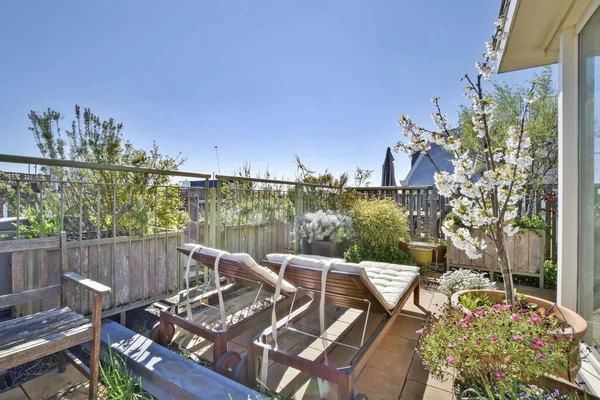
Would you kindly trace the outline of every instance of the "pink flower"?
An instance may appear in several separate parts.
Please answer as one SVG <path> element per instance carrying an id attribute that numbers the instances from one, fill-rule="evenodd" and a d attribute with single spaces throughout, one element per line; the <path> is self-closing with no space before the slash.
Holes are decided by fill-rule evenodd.
<path id="1" fill-rule="evenodd" d="M 523 336 L 519 335 L 514 335 L 513 334 L 512 339 L 518 341 L 523 341 L 524 337 L 523 339 Z"/>
<path id="2" fill-rule="evenodd" d="M 511 309 L 512 307 L 512 305 L 508 304 L 506 304 L 502 306 L 504 309 Z"/>
<path id="3" fill-rule="evenodd" d="M 552 338 L 555 340 L 558 340 L 559 336 L 556 334 L 552 334 Z"/>
<path id="4" fill-rule="evenodd" d="M 480 340 L 482 339 L 477 339 L 476 342 L 477 345 L 480 345 L 482 341 Z"/>
<path id="5" fill-rule="evenodd" d="M 498 309 L 502 307 L 502 304 L 495 304 L 494 303 L 493 308 Z"/>
<path id="6" fill-rule="evenodd" d="M 511 315 L 511 320 L 516 321 L 514 322 L 518 322 L 522 319 L 517 315 L 513 315 L 512 317 Z"/>
<path id="7" fill-rule="evenodd" d="M 538 350 L 542 347 L 536 344 L 535 343 L 532 347 L 533 349 Z"/>
<path id="8" fill-rule="evenodd" d="M 469 314 L 465 316 L 464 320 L 469 321 L 474 318 L 474 314 L 473 313 L 469 313 Z"/>
<path id="9" fill-rule="evenodd" d="M 536 316 L 532 317 L 531 317 L 527 319 L 527 323 L 528 322 L 536 324 L 540 322 L 540 318 Z"/>
<path id="10" fill-rule="evenodd" d="M 467 322 L 464 323 L 460 326 L 464 329 L 467 329 L 471 327 L 471 324 Z"/>
<path id="11" fill-rule="evenodd" d="M 546 358 L 544 354 L 542 353 L 538 353 L 536 356 L 536 360 L 539 361 L 546 361 Z"/>
<path id="12" fill-rule="evenodd" d="M 448 363 L 452 363 L 459 358 L 455 356 L 448 356 L 447 355 L 446 360 Z"/>
<path id="13" fill-rule="evenodd" d="M 419 335 L 422 335 L 424 331 L 424 329 L 422 328 L 420 329 L 415 332 L 415 333 Z"/>
<path id="14" fill-rule="evenodd" d="M 488 324 L 486 323 L 484 323 L 483 326 L 484 329 L 487 329 L 488 328 Z"/>
<path id="15" fill-rule="evenodd" d="M 496 341 L 498 340 L 498 336 L 495 335 L 491 337 L 488 339 L 491 341 Z"/>
<path id="16" fill-rule="evenodd" d="M 456 347 L 456 344 L 452 343 L 449 343 L 447 347 L 452 348 Z"/>
<path id="17" fill-rule="evenodd" d="M 504 378 L 506 375 L 506 373 L 502 371 L 498 371 L 496 374 L 497 377 L 500 378 Z"/>
<path id="18" fill-rule="evenodd" d="M 473 312 L 477 315 L 482 315 L 484 313 L 483 310 L 479 309 L 477 309 Z"/>
<path id="19" fill-rule="evenodd" d="M 543 346 L 545 345 L 545 341 L 544 340 L 539 338 L 535 338 L 533 341 L 534 344 L 536 345 Z"/>

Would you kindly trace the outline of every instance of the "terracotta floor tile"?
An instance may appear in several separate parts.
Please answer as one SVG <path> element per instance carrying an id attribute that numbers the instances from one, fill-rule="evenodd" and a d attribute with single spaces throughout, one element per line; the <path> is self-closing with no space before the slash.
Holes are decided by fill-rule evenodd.
<path id="1" fill-rule="evenodd" d="M 386 335 L 381 342 L 377 348 L 388 350 L 402 356 L 412 356 L 415 350 L 417 343 L 417 341 L 405 338 L 398 336 L 390 335 Z"/>
<path id="2" fill-rule="evenodd" d="M 403 355 L 399 355 L 393 352 L 379 348 L 377 348 L 367 363 L 368 366 L 381 371 L 386 374 L 404 378 L 408 372 L 412 361 L 413 355 L 411 354 Z"/>
<path id="3" fill-rule="evenodd" d="M 367 366 L 363 370 L 355 384 L 355 393 L 363 393 L 370 397 L 385 399 L 397 399 L 399 394 L 400 394 L 404 383 L 404 378 L 391 376 L 377 369 Z"/>
<path id="4" fill-rule="evenodd" d="M 440 389 L 451 392 L 453 389 L 453 379 L 452 375 L 448 374 L 446 381 L 441 381 L 429 375 L 429 372 L 425 368 L 420 357 L 415 354 L 411 364 L 410 369 L 408 373 L 408 379 L 420 383 Z"/>
<path id="5" fill-rule="evenodd" d="M 447 303 L 448 303 L 448 297 L 441 293 L 437 292 L 436 292 L 433 297 L 430 305 L 428 309 L 431 312 L 435 312 L 437 311 Z"/>
<path id="6" fill-rule="evenodd" d="M 388 335 L 398 336 L 413 340 L 418 340 L 419 336 L 416 332 L 417 330 L 421 329 L 424 323 L 424 320 L 407 316 L 401 314 L 394 322 L 392 326 L 388 332 Z"/>
<path id="7" fill-rule="evenodd" d="M 451 392 L 449 392 L 430 386 L 424 385 L 424 384 L 409 380 L 407 380 L 402 392 L 401 400 L 452 400 L 454 396 Z"/>

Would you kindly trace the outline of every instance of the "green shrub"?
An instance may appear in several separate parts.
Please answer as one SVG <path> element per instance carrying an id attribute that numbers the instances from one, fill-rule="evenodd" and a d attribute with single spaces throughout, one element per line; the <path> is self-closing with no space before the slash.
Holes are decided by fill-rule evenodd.
<path id="1" fill-rule="evenodd" d="M 524 309 L 513 314 L 511 305 L 495 304 L 491 307 L 478 308 L 467 315 L 460 310 L 447 304 L 438 315 L 432 316 L 417 333 L 422 334 L 419 341 L 418 352 L 431 376 L 444 380 L 447 369 L 454 367 L 459 383 L 481 387 L 485 385 L 495 388 L 509 389 L 515 382 L 537 382 L 547 374 L 558 375 L 566 370 L 569 362 L 568 354 L 573 345 L 572 339 L 550 333 L 561 328 L 561 322 L 552 316 L 547 316 L 542 312 Z"/>
<path id="2" fill-rule="evenodd" d="M 371 199 L 361 198 L 356 200 L 350 212 L 351 216 L 355 235 L 358 242 L 366 247 L 371 247 L 380 250 L 389 249 L 405 237 L 408 229 L 407 213 L 394 200 L 389 198 L 383 199 Z"/>
<path id="3" fill-rule="evenodd" d="M 42 226 L 43 228 L 44 236 L 47 237 L 60 236 L 61 223 L 59 215 L 48 215 L 48 211 L 46 210 L 43 221 L 41 218 L 41 212 L 38 206 L 27 206 L 24 211 L 24 216 L 26 221 L 21 221 L 20 224 L 13 223 L 14 227 L 18 227 L 19 234 L 21 238 L 28 239 L 38 238 L 41 237 Z"/>
<path id="4" fill-rule="evenodd" d="M 550 226 L 543 218 L 540 214 L 537 214 L 524 217 L 520 217 L 516 218 L 515 222 L 516 226 L 523 229 L 538 230 L 546 230 L 550 228 Z"/>
<path id="5" fill-rule="evenodd" d="M 459 300 L 463 307 L 470 311 L 472 311 L 480 307 L 491 307 L 492 303 L 488 296 L 485 294 L 480 295 L 473 292 L 469 292 L 471 293 L 466 293 L 460 296 Z"/>
<path id="6" fill-rule="evenodd" d="M 557 284 L 557 264 L 551 260 L 546 260 L 544 263 L 544 283 L 550 287 L 555 288 Z"/>
<path id="7" fill-rule="evenodd" d="M 387 248 L 388 249 L 379 250 L 359 244 L 352 244 L 347 250 L 344 255 L 345 260 L 348 262 L 359 263 L 362 261 L 373 261 L 384 262 L 403 265 L 416 265 L 415 261 L 411 254 L 399 248 L 398 245 L 393 245 Z"/>

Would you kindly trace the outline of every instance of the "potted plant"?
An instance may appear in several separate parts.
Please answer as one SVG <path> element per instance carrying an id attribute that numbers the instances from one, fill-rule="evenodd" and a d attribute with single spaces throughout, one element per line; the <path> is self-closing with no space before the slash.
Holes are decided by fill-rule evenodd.
<path id="1" fill-rule="evenodd" d="M 433 259 L 433 253 L 437 246 L 437 245 L 431 243 L 425 242 L 410 242 L 409 245 L 410 252 L 416 261 L 417 265 L 422 266 L 426 266 L 431 264 Z"/>
<path id="2" fill-rule="evenodd" d="M 581 366 L 578 342 L 582 340 L 587 330 L 587 323 L 585 319 L 574 311 L 547 300 L 532 296 L 517 293 L 514 295 L 516 308 L 519 313 L 532 311 L 540 317 L 551 318 L 564 323 L 558 328 L 551 326 L 549 333 L 559 337 L 573 339 L 575 344 L 570 348 L 568 356 L 569 367 L 560 372 L 560 377 L 570 380 L 574 380 Z M 508 305 L 504 291 L 483 288 L 476 289 L 459 290 L 451 295 L 450 303 L 455 307 L 462 310 L 464 314 L 468 314 L 478 307 L 487 308 L 497 305 Z"/>
<path id="3" fill-rule="evenodd" d="M 454 369 L 457 383 L 464 387 L 487 387 L 508 390 L 517 382 L 534 383 L 542 382 L 549 375 L 558 375 L 567 368 L 566 356 L 574 344 L 573 338 L 554 334 L 562 328 L 559 320 L 531 309 L 521 310 L 515 313 L 510 304 L 496 303 L 489 307 L 479 307 L 466 314 L 460 309 L 447 304 L 437 315 L 430 316 L 423 328 L 417 331 L 420 336 L 417 351 L 432 377 L 443 379 L 449 368 Z"/>
<path id="4" fill-rule="evenodd" d="M 449 271 L 445 273 L 440 277 L 438 290 L 450 299 L 456 292 L 468 290 L 476 290 L 478 289 L 495 290 L 497 285 L 493 282 L 484 274 L 465 269 L 460 269 L 453 271 Z"/>
<path id="5" fill-rule="evenodd" d="M 301 243 L 301 252 L 305 254 L 319 255 L 323 256 L 339 258 L 343 257 L 346 245 L 346 241 L 351 233 L 352 221 L 350 217 L 342 215 L 338 212 L 330 210 L 320 210 L 313 213 L 309 213 L 296 217 L 295 222 L 295 231 L 296 237 Z"/>

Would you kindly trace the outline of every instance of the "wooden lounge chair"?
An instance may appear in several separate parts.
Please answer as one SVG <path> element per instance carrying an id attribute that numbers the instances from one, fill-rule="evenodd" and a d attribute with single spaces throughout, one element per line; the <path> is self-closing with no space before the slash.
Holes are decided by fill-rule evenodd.
<path id="1" fill-rule="evenodd" d="M 89 399 L 97 398 L 99 371 L 101 310 L 102 296 L 110 292 L 110 288 L 72 272 L 68 272 L 66 253 L 66 233 L 62 232 L 60 237 L 0 241 L 0 253 L 12 253 L 12 272 L 13 288 L 21 286 L 22 279 L 23 255 L 26 251 L 37 251 L 38 263 L 38 281 L 40 288 L 0 296 L 0 309 L 40 300 L 46 310 L 35 314 L 6 321 L 0 323 L 0 372 L 60 351 L 59 372 L 65 372 L 67 360 L 90 379 Z M 70 282 L 76 283 L 94 294 L 91 321 L 66 307 L 66 285 Z M 87 342 L 91 340 L 90 365 L 89 369 L 67 349 Z M 59 249 L 60 257 L 60 269 L 62 273 L 52 274 L 48 267 L 48 252 Z M 49 304 L 61 304 L 58 308 L 47 309 Z M 56 281 L 54 285 L 46 286 L 50 281 Z"/>
<path id="2" fill-rule="evenodd" d="M 192 298 L 176 304 L 160 312 L 160 321 L 155 327 L 152 333 L 152 340 L 166 346 L 173 340 L 175 333 L 175 325 L 214 344 L 212 358 L 214 364 L 213 369 L 223 375 L 245 384 L 247 363 L 247 356 L 241 357 L 236 351 L 228 351 L 228 342 L 232 339 L 249 330 L 256 327 L 257 320 L 262 317 L 266 319 L 273 307 L 274 300 L 267 305 L 255 306 L 260 293 L 272 297 L 277 280 L 277 275 L 267 268 L 256 263 L 249 255 L 243 253 L 222 255 L 219 260 L 218 267 L 219 278 L 227 278 L 231 282 L 220 287 L 220 294 L 224 296 L 243 287 L 250 287 L 258 290 L 255 296 L 253 291 L 251 296 L 255 301 L 251 304 L 243 304 L 244 312 L 241 319 L 233 321 L 226 326 L 222 325 L 223 320 L 212 305 L 219 302 L 218 290 L 206 291 Z M 218 256 L 224 252 L 206 247 L 202 247 L 191 255 L 200 265 L 213 269 Z M 290 307 L 292 294 L 296 291 L 295 287 L 284 281 L 281 290 L 281 297 L 276 301 L 275 308 L 280 312 Z M 202 303 L 202 310 L 207 311 L 210 319 L 202 321 L 202 311 L 196 315 L 190 320 L 190 314 L 186 317 L 179 309 L 195 303 Z M 189 257 L 196 245 L 187 245 L 186 248 L 178 248 L 179 252 Z"/>
<path id="3" fill-rule="evenodd" d="M 414 304 L 419 306 L 419 268 L 381 263 L 371 263 L 351 264 L 338 260 L 327 260 L 297 256 L 290 260 L 284 271 L 284 278 L 297 287 L 298 292 L 305 292 L 318 303 L 323 295 L 322 290 L 323 267 L 326 263 L 331 262 L 326 278 L 325 304 L 341 307 L 362 310 L 367 317 L 369 313 L 385 315 L 372 334 L 365 340 L 367 318 L 365 316 L 365 327 L 362 331 L 363 337 L 347 367 L 338 368 L 320 363 L 327 354 L 322 355 L 316 359 L 310 359 L 279 349 L 275 350 L 267 344 L 267 340 L 273 332 L 273 327 L 268 328 L 258 337 L 251 340 L 248 346 L 249 367 L 247 381 L 253 383 L 257 380 L 256 359 L 263 356 L 266 346 L 269 359 L 300 371 L 308 375 L 337 384 L 338 398 L 342 400 L 367 398 L 363 394 L 354 394 L 354 383 L 378 345 L 392 326 L 410 295 L 414 293 Z M 277 322 L 276 329 L 289 326 L 307 315 L 308 308 L 300 308 Z M 266 257 L 270 258 L 262 263 L 278 273 L 286 256 L 274 254 Z"/>

